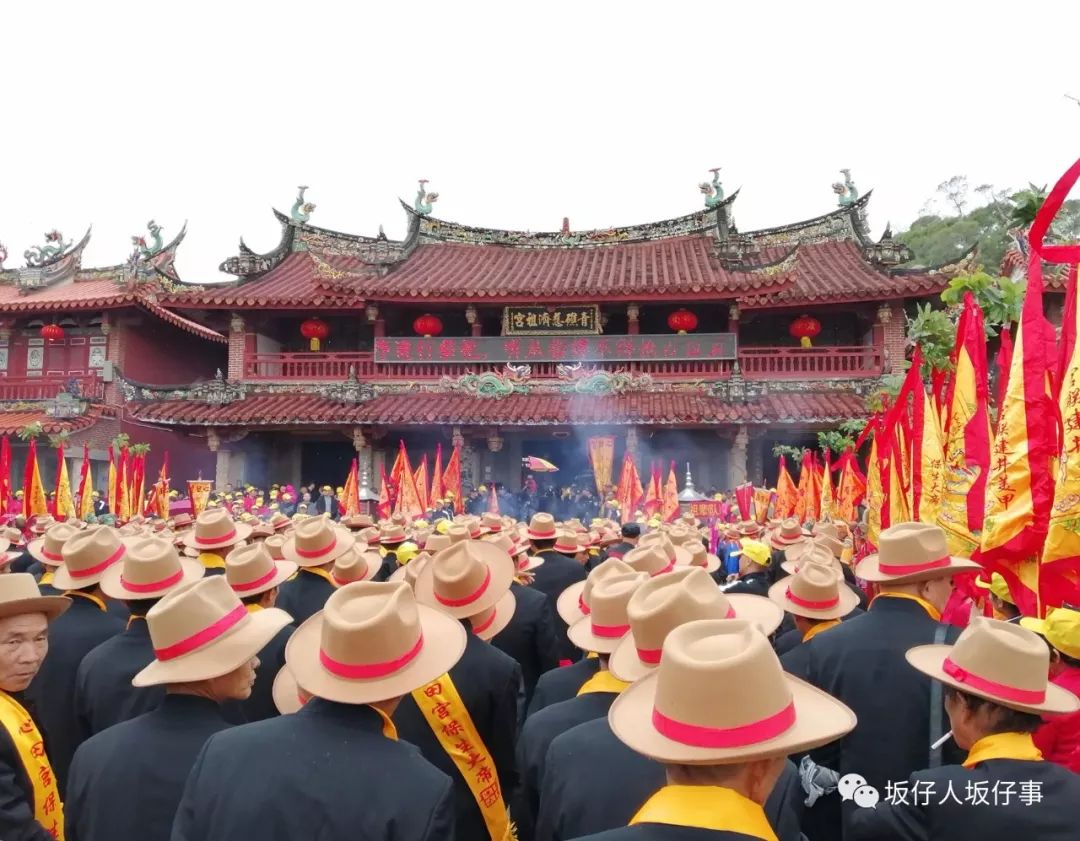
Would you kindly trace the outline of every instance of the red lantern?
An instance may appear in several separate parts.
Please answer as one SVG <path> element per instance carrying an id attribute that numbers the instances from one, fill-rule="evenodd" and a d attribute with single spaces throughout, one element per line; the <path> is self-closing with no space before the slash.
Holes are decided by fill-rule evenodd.
<path id="1" fill-rule="evenodd" d="M 695 329 L 698 325 L 698 318 L 694 313 L 684 308 L 682 308 L 670 314 L 667 320 L 668 327 L 680 334 L 684 334 Z"/>
<path id="2" fill-rule="evenodd" d="M 45 339 L 49 341 L 55 341 L 63 338 L 65 334 L 64 328 L 56 323 L 44 325 L 40 329 L 40 335 Z"/>
<path id="3" fill-rule="evenodd" d="M 431 314 L 424 314 L 413 321 L 413 328 L 416 333 L 424 337 L 430 337 L 440 335 L 443 329 L 443 324 L 440 318 Z"/>
<path id="4" fill-rule="evenodd" d="M 820 334 L 821 330 L 821 324 L 817 319 L 805 314 L 803 314 L 792 322 L 789 328 L 790 335 L 800 340 L 800 343 L 803 348 L 808 348 L 812 347 L 812 338 Z"/>
<path id="5" fill-rule="evenodd" d="M 319 352 L 321 345 L 321 341 L 326 339 L 329 335 L 330 329 L 326 323 L 317 317 L 313 317 L 306 320 L 301 324 L 300 329 L 301 335 L 305 338 L 309 339 L 309 347 L 312 352 Z"/>

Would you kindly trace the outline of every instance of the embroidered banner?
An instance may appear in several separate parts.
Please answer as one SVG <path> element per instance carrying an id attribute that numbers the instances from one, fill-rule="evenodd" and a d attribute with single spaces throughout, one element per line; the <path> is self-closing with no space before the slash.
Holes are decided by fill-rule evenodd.
<path id="1" fill-rule="evenodd" d="M 374 360 L 378 364 L 412 362 L 435 363 L 460 363 L 465 362 L 526 364 L 536 362 L 566 362 L 729 360 L 735 359 L 737 346 L 735 333 L 716 333 L 712 334 L 675 334 L 577 337 L 545 336 L 520 337 L 429 338 L 407 337 L 382 338 L 375 341 Z"/>

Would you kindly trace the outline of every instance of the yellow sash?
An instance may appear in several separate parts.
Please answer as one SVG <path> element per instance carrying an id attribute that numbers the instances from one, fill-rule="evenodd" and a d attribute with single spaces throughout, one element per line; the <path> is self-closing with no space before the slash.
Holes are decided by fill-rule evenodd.
<path id="1" fill-rule="evenodd" d="M 578 696 L 586 694 L 602 692 L 619 694 L 631 684 L 617 679 L 609 670 L 600 670 L 581 686 L 577 692 Z"/>
<path id="2" fill-rule="evenodd" d="M 881 592 L 874 598 L 889 598 L 906 599 L 918 603 L 927 613 L 930 617 L 936 621 L 941 621 L 941 613 L 938 609 L 928 602 L 920 597 L 905 593 L 895 592 Z"/>
<path id="3" fill-rule="evenodd" d="M 50 570 L 43 573 L 38 583 L 40 585 L 52 585 L 54 573 Z"/>
<path id="4" fill-rule="evenodd" d="M 761 806 L 731 789 L 715 786 L 667 785 L 657 791 L 630 820 L 629 824 L 654 823 L 732 832 L 767 841 L 777 841 L 777 837 L 770 825 Z"/>
<path id="5" fill-rule="evenodd" d="M 208 552 L 201 552 L 198 557 L 199 562 L 203 565 L 205 569 L 218 569 L 225 568 L 225 562 L 219 555 Z"/>
<path id="6" fill-rule="evenodd" d="M 306 567 L 304 568 L 300 568 L 299 572 L 310 574 L 322 578 L 336 587 L 337 587 L 329 571 L 319 567 Z"/>
<path id="7" fill-rule="evenodd" d="M 962 763 L 964 767 L 969 769 L 982 762 L 994 759 L 1011 759 L 1029 761 L 1039 761 L 1043 759 L 1041 752 L 1036 748 L 1030 734 L 1015 732 L 1006 732 L 989 735 L 978 740 L 972 747 L 967 758 Z"/>
<path id="8" fill-rule="evenodd" d="M 25 771 L 32 784 L 34 818 L 52 837 L 64 841 L 63 817 L 63 808 L 55 778 L 47 757 L 41 735 L 28 712 L 14 699 L 0 690 L 0 724 L 5 728 L 15 747 Z"/>
<path id="9" fill-rule="evenodd" d="M 830 628 L 840 624 L 840 619 L 822 621 L 809 628 L 802 639 L 803 643 L 809 642 L 816 635 Z"/>
<path id="10" fill-rule="evenodd" d="M 505 805 L 495 765 L 449 675 L 445 674 L 436 680 L 412 692 L 413 698 L 436 738 L 464 779 L 478 805 L 492 841 L 514 841 L 516 834 Z"/>

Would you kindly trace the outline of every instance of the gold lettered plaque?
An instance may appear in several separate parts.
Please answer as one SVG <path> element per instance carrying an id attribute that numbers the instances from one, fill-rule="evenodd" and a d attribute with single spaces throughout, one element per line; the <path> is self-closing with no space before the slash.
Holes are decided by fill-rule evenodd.
<path id="1" fill-rule="evenodd" d="M 599 306 L 595 304 L 586 305 L 550 306 L 509 306 L 504 308 L 503 323 L 503 335 L 578 335 L 599 334 L 601 330 Z"/>

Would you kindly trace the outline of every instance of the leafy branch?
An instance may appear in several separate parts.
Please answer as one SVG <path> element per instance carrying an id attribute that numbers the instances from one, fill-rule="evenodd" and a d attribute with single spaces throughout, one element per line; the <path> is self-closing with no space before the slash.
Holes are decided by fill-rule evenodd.
<path id="1" fill-rule="evenodd" d="M 24 442 L 36 439 L 44 433 L 43 425 L 39 422 L 35 421 L 18 430 L 17 435 Z"/>

